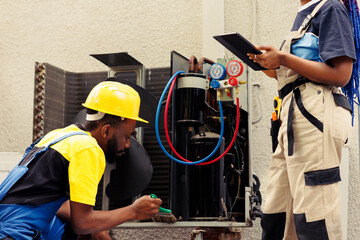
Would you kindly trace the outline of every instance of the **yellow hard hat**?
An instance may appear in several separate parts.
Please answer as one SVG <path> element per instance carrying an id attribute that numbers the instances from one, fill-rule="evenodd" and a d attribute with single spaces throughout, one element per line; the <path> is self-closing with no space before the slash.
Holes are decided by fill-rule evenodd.
<path id="1" fill-rule="evenodd" d="M 140 101 L 139 93 L 130 86 L 113 81 L 104 81 L 95 86 L 91 91 L 88 96 L 85 103 L 81 104 L 85 107 L 97 111 L 117 116 L 135 120 L 147 123 L 149 122 L 139 117 Z"/>

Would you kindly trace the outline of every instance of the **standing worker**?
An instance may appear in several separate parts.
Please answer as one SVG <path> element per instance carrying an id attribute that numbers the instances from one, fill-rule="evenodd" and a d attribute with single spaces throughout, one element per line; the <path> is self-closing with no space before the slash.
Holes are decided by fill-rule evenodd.
<path id="1" fill-rule="evenodd" d="M 280 116 L 281 125 L 278 132 L 278 143 L 273 154 L 271 165 L 265 204 L 261 223 L 263 230 L 262 239 L 266 240 L 297 239 L 303 240 L 322 239 L 337 240 L 342 239 L 341 221 L 339 205 L 339 188 L 340 174 L 339 167 L 341 159 L 342 149 L 350 133 L 352 116 L 352 107 L 348 100 L 343 94 L 339 87 L 350 86 L 358 80 L 358 69 L 353 69 L 353 65 L 357 58 L 355 48 L 354 39 L 359 31 L 359 24 L 354 24 L 354 30 L 349 13 L 346 7 L 350 8 L 359 18 L 356 0 L 346 1 L 345 6 L 340 0 L 300 0 L 301 6 L 298 12 L 291 32 L 282 45 L 281 50 L 268 46 L 257 47 L 263 54 L 248 54 L 250 59 L 268 69 L 277 69 L 263 71 L 269 76 L 277 79 L 279 95 L 282 100 Z M 349 94 L 349 100 L 353 100 L 353 94 Z"/>
<path id="2" fill-rule="evenodd" d="M 140 98 L 137 92 L 127 85 L 111 81 L 106 81 L 100 83 L 92 89 L 83 106 L 87 108 L 87 113 L 85 125 L 76 124 L 60 129 L 55 130 L 47 134 L 39 141 L 27 149 L 23 158 L 0 186 L 0 239 L 14 239 L 18 240 L 37 239 L 76 239 L 77 235 L 70 237 L 72 232 L 66 222 L 71 223 L 72 230 L 77 234 L 85 234 L 94 233 L 94 239 L 111 239 L 106 230 L 114 227 L 129 220 L 138 220 L 149 219 L 157 213 L 162 200 L 144 195 L 129 206 L 109 211 L 97 211 L 92 209 L 95 203 L 98 186 L 104 172 L 106 162 L 122 154 L 125 149 L 130 147 L 130 138 L 135 132 L 136 121 L 148 122 L 139 117 Z"/>

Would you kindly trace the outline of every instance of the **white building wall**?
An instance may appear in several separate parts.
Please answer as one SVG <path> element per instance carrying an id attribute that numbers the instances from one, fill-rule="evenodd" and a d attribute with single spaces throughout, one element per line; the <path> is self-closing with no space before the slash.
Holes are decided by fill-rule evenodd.
<path id="1" fill-rule="evenodd" d="M 13 169 L 16 164 L 20 161 L 22 156 L 20 153 L 12 152 L 0 152 L 0 183 L 4 180 L 10 171 L 12 169 Z"/>
<path id="2" fill-rule="evenodd" d="M 94 1 L 74 0 L 55 1 L 39 0 L 27 1 L 23 0 L 11 1 L 0 0 L 0 110 L 0 152 L 23 152 L 32 141 L 34 65 L 36 61 L 50 63 L 66 70 L 75 72 L 98 71 L 107 71 L 107 67 L 88 54 L 110 53 L 127 51 L 147 67 L 165 67 L 170 65 L 170 51 L 174 50 L 187 57 L 194 55 L 198 57 L 212 57 L 222 53 L 221 49 L 211 50 L 212 42 L 207 39 L 209 35 L 208 31 L 212 31 L 210 23 L 214 18 L 222 22 L 213 26 L 220 31 L 223 25 L 223 32 L 239 32 L 257 45 L 272 45 L 278 47 L 281 43 L 283 37 L 290 29 L 300 1 L 279 0 L 275 1 L 263 0 L 223 0 L 219 1 L 179 0 L 156 0 L 152 1 L 140 0 L 129 1 L 125 0 L 100 0 Z M 252 126 L 253 130 L 253 172 L 260 177 L 263 196 L 266 202 L 267 172 L 271 157 L 271 146 L 269 133 L 273 99 L 276 94 L 276 82 L 260 72 L 251 72 L 252 82 L 260 85 L 259 96 L 263 111 L 260 111 L 260 106 L 254 91 L 253 107 L 254 119 L 262 116 L 261 120 Z M 349 141 L 349 173 L 348 224 L 347 231 L 348 239 L 355 240 L 360 234 L 360 196 L 358 126 L 356 117 L 353 131 Z M 243 229 L 243 239 L 260 239 L 261 231 L 258 218 L 252 228 Z M 133 239 L 152 239 L 145 236 L 161 236 L 161 230 L 157 229 L 152 232 L 148 230 L 142 232 L 128 230 Z M 183 239 L 189 239 L 189 236 L 184 229 Z M 1 162 L 2 170 L 7 167 Z M 218 11 L 219 15 L 211 16 Z M 208 56 L 205 51 L 211 51 Z"/>

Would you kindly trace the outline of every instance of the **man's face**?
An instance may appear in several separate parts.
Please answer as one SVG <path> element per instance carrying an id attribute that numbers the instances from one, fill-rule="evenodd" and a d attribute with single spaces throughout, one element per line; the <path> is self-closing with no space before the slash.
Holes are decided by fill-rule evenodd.
<path id="1" fill-rule="evenodd" d="M 106 161 L 109 163 L 113 163 L 116 159 L 116 158 L 120 156 L 124 153 L 126 149 L 130 147 L 130 140 L 131 136 L 135 134 L 135 130 L 136 122 L 135 120 L 127 119 L 124 123 L 114 129 L 114 133 L 110 140 L 108 141 L 107 146 L 107 150 L 105 153 Z"/>

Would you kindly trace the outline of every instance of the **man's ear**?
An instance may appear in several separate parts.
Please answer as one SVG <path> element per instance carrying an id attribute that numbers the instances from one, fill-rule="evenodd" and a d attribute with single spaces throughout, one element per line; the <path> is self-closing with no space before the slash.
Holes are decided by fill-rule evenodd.
<path id="1" fill-rule="evenodd" d="M 112 125 L 106 124 L 102 126 L 100 133 L 102 137 L 102 138 L 106 139 L 110 139 L 112 137 L 113 133 L 113 128 L 110 126 Z"/>

